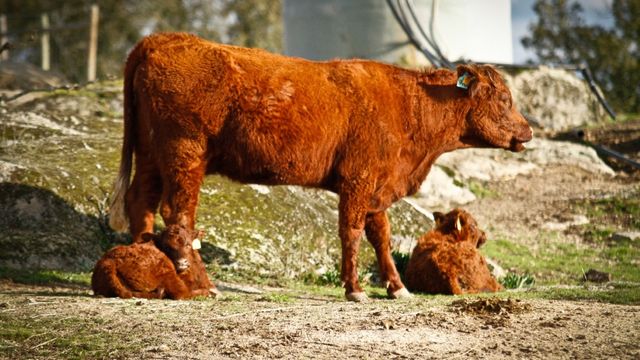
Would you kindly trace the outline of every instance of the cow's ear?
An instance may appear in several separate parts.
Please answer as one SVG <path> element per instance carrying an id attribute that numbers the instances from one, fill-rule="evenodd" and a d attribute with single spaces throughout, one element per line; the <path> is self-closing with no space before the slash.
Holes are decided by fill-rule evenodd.
<path id="1" fill-rule="evenodd" d="M 479 74 L 479 68 L 474 65 L 458 65 L 456 70 L 458 78 L 456 86 L 461 89 L 466 90 L 470 97 L 478 97 L 484 94 L 490 90 L 490 85 L 482 81 L 482 78 Z"/>
<path id="2" fill-rule="evenodd" d="M 477 69 L 474 65 L 459 65 L 456 67 L 457 79 L 458 79 L 456 84 L 458 88 L 469 90 L 473 83 L 474 83 L 479 79 Z"/>

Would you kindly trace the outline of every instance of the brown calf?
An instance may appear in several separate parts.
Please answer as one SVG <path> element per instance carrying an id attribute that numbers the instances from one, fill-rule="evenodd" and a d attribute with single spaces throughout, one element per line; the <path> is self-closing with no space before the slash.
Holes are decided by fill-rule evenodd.
<path id="1" fill-rule="evenodd" d="M 363 231 L 375 249 L 381 274 L 390 297 L 409 296 L 397 272 L 390 253 L 390 226 L 385 210 L 395 201 L 418 190 L 434 162 L 442 153 L 468 147 L 491 147 L 521 151 L 532 136 L 530 127 L 514 106 L 510 93 L 498 72 L 491 66 L 458 66 L 457 71 L 439 70 L 415 71 L 376 62 L 360 60 L 316 62 L 273 54 L 260 50 L 217 44 L 183 33 L 154 34 L 142 40 L 129 55 L 125 71 L 124 99 L 125 103 L 124 136 L 120 169 L 111 206 L 111 226 L 118 231 L 130 230 L 135 241 L 141 241 L 144 233 L 151 232 L 158 207 L 166 225 L 177 224 L 193 229 L 200 187 L 205 174 L 218 173 L 239 182 L 278 185 L 286 184 L 322 188 L 339 194 L 339 234 L 342 246 L 342 278 L 348 300 L 367 300 L 357 281 L 357 256 Z M 129 184 L 135 152 L 135 175 Z"/>
<path id="2" fill-rule="evenodd" d="M 501 287 L 490 273 L 484 258 L 477 249 L 487 240 L 484 232 L 478 229 L 475 219 L 465 211 L 458 208 L 446 214 L 434 213 L 436 227 L 420 238 L 417 245 L 413 251 L 405 272 L 405 281 L 409 290 L 435 294 L 456 294 L 500 291 Z"/>
<path id="3" fill-rule="evenodd" d="M 108 251 L 97 263 L 94 269 L 92 277 L 92 287 L 95 295 L 111 297 L 129 298 L 133 297 L 144 298 L 156 298 L 187 299 L 197 296 L 218 295 L 218 291 L 210 281 L 203 263 L 198 252 L 191 247 L 198 247 L 197 242 L 192 243 L 193 235 L 190 231 L 171 226 L 159 235 L 145 234 L 146 242 L 123 246 L 117 246 Z M 170 257 L 182 258 L 181 267 L 177 272 Z"/>

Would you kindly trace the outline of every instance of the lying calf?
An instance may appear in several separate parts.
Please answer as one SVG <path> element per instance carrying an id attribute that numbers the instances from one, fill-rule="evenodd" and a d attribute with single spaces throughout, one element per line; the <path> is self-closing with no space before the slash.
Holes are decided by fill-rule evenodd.
<path id="1" fill-rule="evenodd" d="M 160 234 L 143 234 L 146 242 L 123 246 L 117 246 L 108 251 L 97 263 L 94 269 L 92 277 L 92 287 L 94 294 L 109 297 L 129 298 L 133 297 L 144 298 L 154 298 L 187 299 L 197 296 L 218 295 L 218 291 L 209 279 L 203 262 L 197 250 L 201 246 L 197 237 L 198 233 L 178 226 L 170 226 Z M 180 254 L 181 260 L 174 266 L 172 259 L 176 259 L 176 254 Z"/>
<path id="2" fill-rule="evenodd" d="M 483 231 L 479 230 L 476 222 L 470 214 L 461 209 L 455 209 L 445 215 L 441 213 L 434 213 L 436 224 L 435 228 L 420 238 L 413 252 L 405 272 L 405 282 L 409 290 L 434 294 L 456 294 L 500 291 L 501 287 L 492 276 L 483 257 L 477 249 L 487 240 Z"/>

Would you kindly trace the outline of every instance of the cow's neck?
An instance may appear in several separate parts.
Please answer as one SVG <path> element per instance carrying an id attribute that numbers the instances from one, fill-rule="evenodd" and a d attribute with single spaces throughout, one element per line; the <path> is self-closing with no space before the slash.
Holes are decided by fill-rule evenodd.
<path id="1" fill-rule="evenodd" d="M 430 158 L 434 160 L 443 153 L 467 147 L 461 140 L 467 129 L 465 119 L 471 105 L 468 97 L 453 85 L 449 86 L 439 86 L 427 87 L 414 103 L 416 107 L 412 113 L 417 117 L 413 123 L 417 125 L 414 130 L 420 147 L 419 151 L 423 158 Z"/>
<path id="2" fill-rule="evenodd" d="M 424 89 L 419 89 L 420 93 L 413 102 L 413 109 L 412 113 L 415 117 L 411 123 L 415 124 L 415 128 L 411 129 L 415 147 L 414 170 L 411 175 L 412 181 L 418 184 L 424 181 L 433 164 L 440 155 L 457 149 L 469 147 L 461 141 L 462 136 L 466 130 L 465 118 L 470 106 L 468 98 L 455 89 L 455 86 L 435 86 L 431 89 L 426 90 L 428 96 L 424 96 Z"/>

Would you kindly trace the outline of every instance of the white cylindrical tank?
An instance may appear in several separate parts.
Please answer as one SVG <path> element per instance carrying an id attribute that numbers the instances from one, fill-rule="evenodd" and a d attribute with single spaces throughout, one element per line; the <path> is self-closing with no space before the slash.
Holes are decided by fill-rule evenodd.
<path id="1" fill-rule="evenodd" d="M 284 0 L 284 20 L 285 54 L 316 60 L 322 60 L 334 58 L 367 58 L 390 62 L 409 64 L 425 64 L 426 60 L 409 42 L 408 38 L 397 22 L 389 8 L 386 0 Z M 417 16 L 423 29 L 436 41 L 444 55 L 451 61 L 466 60 L 481 62 L 513 63 L 511 36 L 511 9 L 510 0 L 400 0 L 411 1 L 415 8 Z"/>
<path id="2" fill-rule="evenodd" d="M 334 58 L 367 58 L 390 62 L 402 61 L 403 57 L 413 57 L 415 52 L 407 43 L 407 38 L 389 10 L 385 0 L 284 0 L 284 20 L 285 54 L 316 60 L 322 60 Z"/>

